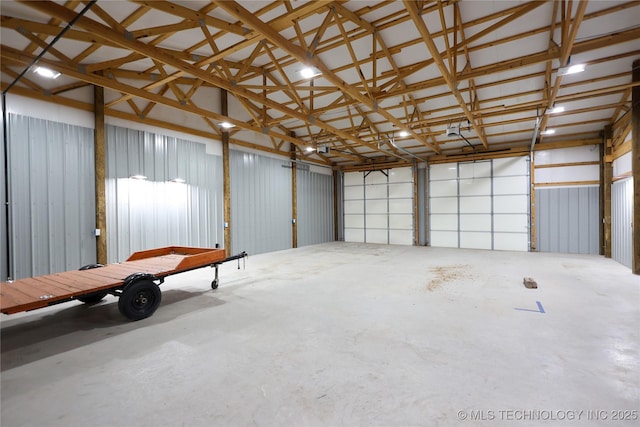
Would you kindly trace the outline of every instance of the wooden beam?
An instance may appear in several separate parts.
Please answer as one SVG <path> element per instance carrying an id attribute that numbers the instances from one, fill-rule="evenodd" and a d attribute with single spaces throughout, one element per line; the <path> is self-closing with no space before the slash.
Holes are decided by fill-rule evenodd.
<path id="1" fill-rule="evenodd" d="M 100 231 L 100 235 L 96 236 L 96 257 L 97 263 L 103 264 L 107 264 L 107 232 L 106 207 L 106 151 L 105 128 L 105 117 L 104 88 L 99 86 L 94 86 L 94 118 L 95 122 L 94 139 L 94 157 L 95 179 L 95 216 L 96 224 L 95 228 Z"/>
<path id="2" fill-rule="evenodd" d="M 292 217 L 291 221 L 292 225 L 292 248 L 298 248 L 297 221 L 297 174 L 296 151 L 296 147 L 294 144 L 290 144 L 290 159 L 292 160 L 291 165 L 291 184 L 292 206 L 291 205 L 292 213 Z M 291 136 L 295 138 L 295 133 L 292 131 Z"/>
<path id="3" fill-rule="evenodd" d="M 230 161 L 229 136 L 229 132 L 225 130 L 222 133 L 222 149 L 223 154 L 222 158 L 223 168 L 223 223 L 224 230 L 223 234 L 224 238 L 224 247 L 227 258 L 231 253 L 231 200 L 230 177 Z M 228 94 L 226 90 L 221 89 L 221 112 L 223 116 L 228 116 Z"/>
<path id="4" fill-rule="evenodd" d="M 632 155 L 633 195 L 633 205 L 635 208 L 633 211 L 633 221 L 632 228 L 633 232 L 632 263 L 632 272 L 635 274 L 640 274 L 640 180 L 640 86 L 635 86 L 632 90 L 632 140 Z M 632 65 L 632 82 L 640 82 L 640 60 L 635 60 Z"/>
<path id="5" fill-rule="evenodd" d="M 611 197 L 613 172 L 612 155 L 612 125 L 606 125 L 603 132 L 604 143 L 603 146 L 603 169 L 602 186 L 601 191 L 603 195 L 603 205 L 604 203 L 602 224 L 603 230 L 603 239 L 602 243 L 604 255 L 607 259 L 612 257 L 611 226 Z"/>

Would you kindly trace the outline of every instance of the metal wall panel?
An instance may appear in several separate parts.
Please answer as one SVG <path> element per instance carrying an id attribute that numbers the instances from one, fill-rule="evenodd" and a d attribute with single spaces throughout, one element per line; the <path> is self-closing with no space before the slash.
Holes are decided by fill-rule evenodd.
<path id="1" fill-rule="evenodd" d="M 426 240 L 427 230 L 426 205 L 427 187 L 427 168 L 417 168 L 417 196 L 418 218 L 418 245 L 423 246 L 427 244 L 427 238 Z"/>
<path id="2" fill-rule="evenodd" d="M 128 129 L 109 125 L 106 129 L 107 151 L 107 180 L 106 184 L 108 253 L 108 262 L 118 262 L 127 258 L 132 252 L 157 247 L 179 245 L 213 247 L 218 243 L 223 245 L 222 212 L 222 161 L 220 156 L 208 154 L 202 144 L 147 132 Z M 146 176 L 146 180 L 136 180 L 129 177 L 140 174 Z M 185 182 L 174 182 L 180 178 Z"/>
<path id="3" fill-rule="evenodd" d="M 7 204 L 5 188 L 5 177 L 6 173 L 4 151 L 4 132 L 0 132 L 0 144 L 2 144 L 3 149 L 0 150 L 0 281 L 6 281 L 8 277 L 7 253 L 9 241 L 8 231 L 6 225 L 7 218 L 6 211 Z M 0 116 L 0 126 L 3 126 L 4 114 Z"/>
<path id="4" fill-rule="evenodd" d="M 96 262 L 94 229 L 95 221 L 94 135 L 92 129 L 18 115 L 9 114 L 8 135 L 10 158 L 10 191 L 12 264 L 11 268 L 13 279 L 76 269 L 85 264 Z"/>
<path id="5" fill-rule="evenodd" d="M 292 214 L 291 173 L 290 162 L 276 159 L 255 154 L 230 150 L 231 218 L 232 252 L 246 251 L 250 254 L 256 254 L 292 248 Z"/>
<path id="6" fill-rule="evenodd" d="M 628 178 L 613 183 L 612 190 L 612 198 L 611 202 L 612 208 L 612 221 L 611 225 L 612 231 L 612 258 L 618 262 L 630 268 L 632 267 L 632 227 L 633 205 L 633 178 Z"/>
<path id="7" fill-rule="evenodd" d="M 584 254 L 599 254 L 599 188 L 595 186 L 580 186 L 582 187 L 542 188 L 536 188 L 536 214 L 537 248 L 540 252 L 577 253 Z"/>
<path id="8" fill-rule="evenodd" d="M 330 175 L 326 175 L 305 170 L 297 169 L 297 220 L 298 242 L 298 247 L 334 241 L 333 195 L 333 177 Z"/>

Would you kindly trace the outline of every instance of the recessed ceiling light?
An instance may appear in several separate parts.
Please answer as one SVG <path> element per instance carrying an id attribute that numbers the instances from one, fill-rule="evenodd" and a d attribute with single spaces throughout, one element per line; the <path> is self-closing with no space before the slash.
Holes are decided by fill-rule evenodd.
<path id="1" fill-rule="evenodd" d="M 561 106 L 555 106 L 548 112 L 551 114 L 560 113 L 565 111 L 565 108 Z"/>
<path id="2" fill-rule="evenodd" d="M 44 67 L 39 66 L 35 68 L 34 72 L 45 78 L 55 79 L 61 75 L 61 73 L 52 70 Z"/>
<path id="3" fill-rule="evenodd" d="M 409 132 L 404 130 L 403 130 L 399 132 L 399 136 L 401 137 L 405 137 L 409 136 Z"/>
<path id="4" fill-rule="evenodd" d="M 130 176 L 130 179 L 141 180 L 146 180 L 147 178 L 147 177 L 143 175 L 137 174 L 138 175 L 134 175 Z"/>
<path id="5" fill-rule="evenodd" d="M 227 122 L 223 122 L 219 124 L 221 125 L 220 126 L 225 129 L 229 129 L 235 127 L 235 125 L 231 123 Z"/>
<path id="6" fill-rule="evenodd" d="M 314 151 L 314 148 L 312 147 L 306 147 L 306 152 L 310 152 Z"/>
<path id="7" fill-rule="evenodd" d="M 541 132 L 541 135 L 550 135 L 555 133 L 555 130 L 553 129 L 546 129 L 545 131 Z"/>
<path id="8" fill-rule="evenodd" d="M 566 75 L 573 74 L 585 71 L 585 65 L 583 64 L 577 64 L 573 65 L 568 65 L 564 67 L 560 67 L 558 70 L 557 75 L 560 76 Z"/>
<path id="9" fill-rule="evenodd" d="M 304 67 L 298 71 L 302 78 L 307 79 L 309 79 L 317 76 L 321 74 L 320 70 L 314 67 Z"/>

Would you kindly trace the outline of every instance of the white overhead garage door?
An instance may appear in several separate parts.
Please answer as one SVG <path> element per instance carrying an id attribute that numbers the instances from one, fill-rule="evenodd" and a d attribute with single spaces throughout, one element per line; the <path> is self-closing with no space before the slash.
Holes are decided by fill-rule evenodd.
<path id="1" fill-rule="evenodd" d="M 429 217 L 430 245 L 436 247 L 446 247 L 529 251 L 529 157 L 518 157 L 482 161 L 429 165 Z"/>
<path id="2" fill-rule="evenodd" d="M 392 244 L 413 245 L 413 178 L 412 167 L 363 172 L 348 172 L 344 174 L 344 237 L 346 242 L 358 242 Z"/>

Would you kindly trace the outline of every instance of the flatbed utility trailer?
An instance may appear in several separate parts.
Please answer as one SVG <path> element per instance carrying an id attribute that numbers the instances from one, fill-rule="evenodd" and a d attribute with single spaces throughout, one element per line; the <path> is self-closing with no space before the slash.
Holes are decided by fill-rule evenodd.
<path id="1" fill-rule="evenodd" d="M 139 320 L 151 316 L 161 303 L 161 292 L 159 287 L 167 276 L 205 267 L 215 267 L 215 277 L 211 284 L 212 289 L 216 289 L 219 283 L 218 268 L 220 264 L 246 257 L 246 251 L 227 258 L 223 249 L 196 248 L 192 247 L 172 246 L 133 253 L 125 262 L 105 265 L 97 264 L 86 265 L 78 270 L 20 279 L 10 282 L 0 282 L 0 312 L 10 314 L 37 309 L 73 300 L 77 300 L 89 304 L 99 302 L 108 294 L 119 296 L 118 306 L 121 313 L 131 320 Z"/>

